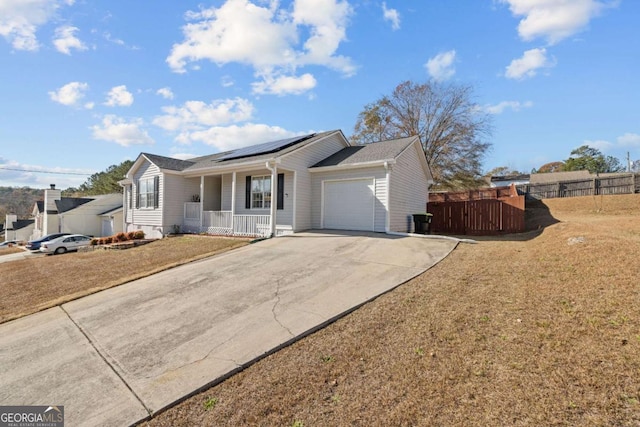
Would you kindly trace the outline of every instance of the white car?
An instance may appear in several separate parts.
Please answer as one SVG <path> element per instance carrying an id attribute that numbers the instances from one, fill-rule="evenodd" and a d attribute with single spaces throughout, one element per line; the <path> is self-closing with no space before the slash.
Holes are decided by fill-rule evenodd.
<path id="1" fill-rule="evenodd" d="M 62 236 L 47 242 L 43 242 L 40 247 L 40 252 L 51 254 L 61 254 L 70 251 L 76 251 L 78 248 L 89 245 L 92 239 L 91 237 L 79 234 L 73 234 L 71 235 Z"/>

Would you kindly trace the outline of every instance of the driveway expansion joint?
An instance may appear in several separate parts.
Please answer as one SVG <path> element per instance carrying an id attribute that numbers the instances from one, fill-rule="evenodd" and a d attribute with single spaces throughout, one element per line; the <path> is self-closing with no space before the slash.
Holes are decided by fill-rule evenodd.
<path id="1" fill-rule="evenodd" d="M 154 413 L 150 408 L 148 408 L 144 402 L 140 397 L 131 387 L 125 380 L 122 376 L 107 359 L 98 348 L 93 341 L 89 336 L 82 328 L 71 316 L 64 308 L 61 304 L 58 306 L 62 311 L 79 331 L 86 339 L 87 341 L 98 355 L 111 370 L 120 380 L 124 385 L 132 394 L 150 416 Z"/>

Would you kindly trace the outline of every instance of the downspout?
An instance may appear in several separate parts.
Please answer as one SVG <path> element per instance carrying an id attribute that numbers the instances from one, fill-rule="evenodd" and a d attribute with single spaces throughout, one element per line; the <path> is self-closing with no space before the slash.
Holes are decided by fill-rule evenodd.
<path id="1" fill-rule="evenodd" d="M 390 233 L 390 208 L 389 210 L 390 202 L 390 198 L 391 170 L 392 166 L 386 160 L 384 163 L 384 167 L 386 171 L 386 204 L 385 208 L 386 212 L 385 219 L 385 233 Z"/>
<path id="2" fill-rule="evenodd" d="M 270 229 L 271 237 L 276 237 L 276 223 L 277 201 L 277 168 L 275 160 L 270 160 L 265 163 L 267 168 L 271 173 L 271 195 L 270 218 Z M 270 162 L 273 162 L 273 167 L 270 166 Z"/>

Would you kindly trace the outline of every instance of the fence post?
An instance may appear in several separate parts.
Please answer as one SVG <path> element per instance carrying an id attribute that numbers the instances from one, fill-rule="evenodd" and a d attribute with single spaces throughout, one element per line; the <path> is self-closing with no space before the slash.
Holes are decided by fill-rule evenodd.
<path id="1" fill-rule="evenodd" d="M 593 178 L 592 187 L 592 195 L 598 195 L 598 190 L 597 192 L 598 187 L 597 184 L 598 178 L 596 177 Z"/>

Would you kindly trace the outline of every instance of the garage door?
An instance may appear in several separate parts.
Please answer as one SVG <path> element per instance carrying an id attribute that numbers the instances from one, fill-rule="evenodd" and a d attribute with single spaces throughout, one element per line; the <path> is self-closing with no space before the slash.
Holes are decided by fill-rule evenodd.
<path id="1" fill-rule="evenodd" d="M 374 227 L 374 204 L 375 200 L 374 191 L 374 179 L 361 179 L 338 181 L 324 181 L 323 219 L 323 228 L 328 229 L 361 230 L 368 231 L 373 231 Z"/>

